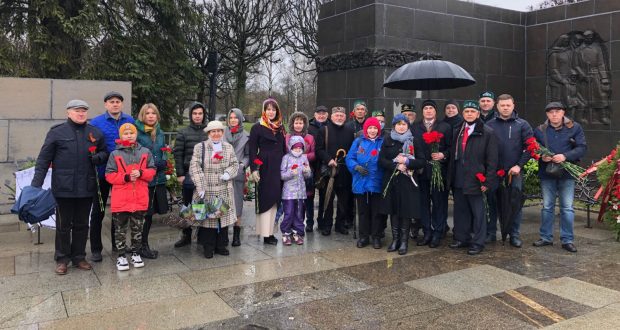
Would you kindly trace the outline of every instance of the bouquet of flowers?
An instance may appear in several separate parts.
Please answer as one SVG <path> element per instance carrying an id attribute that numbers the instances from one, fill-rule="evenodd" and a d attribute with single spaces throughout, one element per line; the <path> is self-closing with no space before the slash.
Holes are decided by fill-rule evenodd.
<path id="1" fill-rule="evenodd" d="M 166 168 L 165 172 L 166 178 L 166 186 L 173 195 L 177 195 L 181 190 L 181 185 L 178 181 L 175 167 L 175 163 L 174 158 L 172 154 L 172 149 L 168 146 L 160 148 L 163 154 L 163 159 L 166 160 Z"/>
<path id="2" fill-rule="evenodd" d="M 259 193 L 258 186 L 259 186 L 258 182 L 255 182 L 254 184 L 254 188 L 255 208 L 255 214 L 259 214 Z M 263 163 L 259 158 L 255 158 L 253 162 L 257 167 L 257 171 L 260 171 L 260 166 L 264 164 Z"/>
<path id="3" fill-rule="evenodd" d="M 405 144 L 403 147 L 403 153 L 399 154 L 399 156 L 403 156 L 411 160 L 415 159 L 414 146 L 410 144 L 409 145 Z M 386 196 L 393 178 L 400 172 L 398 169 L 398 163 L 396 166 L 392 174 L 389 179 L 383 192 L 383 199 Z M 411 179 L 413 184 L 417 187 L 418 186 L 416 182 L 413 177 L 413 172 L 408 170 L 402 173 L 406 175 Z M 396 157 L 394 161 L 396 164 Z"/>
<path id="4" fill-rule="evenodd" d="M 526 140 L 526 150 L 530 153 L 533 158 L 537 160 L 544 156 L 552 157 L 556 154 L 552 152 L 547 148 L 539 144 L 536 138 L 532 137 Z M 560 166 L 568 172 L 575 180 L 580 181 L 583 179 L 582 175 L 586 170 L 580 166 L 570 162 L 566 161 L 560 163 Z"/>
<path id="5" fill-rule="evenodd" d="M 489 208 L 487 196 L 485 191 L 482 192 L 484 207 L 485 205 L 486 219 L 488 222 L 490 218 L 489 212 Z M 482 173 L 478 172 L 480 173 L 476 173 L 476 177 L 482 186 L 486 181 L 486 176 Z"/>
<path id="6" fill-rule="evenodd" d="M 203 199 L 193 202 L 191 206 L 191 213 L 193 213 L 194 220 L 199 221 L 203 221 L 206 219 L 213 219 L 220 218 L 224 214 L 230 210 L 230 206 L 220 197 L 215 197 L 207 202 Z"/>
<path id="7" fill-rule="evenodd" d="M 443 180 L 441 172 L 441 164 L 436 160 L 432 160 L 430 161 L 432 168 L 431 185 L 431 189 L 438 191 L 443 191 L 444 187 Z M 432 131 L 423 133 L 423 139 L 426 144 L 430 145 L 432 154 L 439 152 L 439 144 L 442 138 L 443 138 L 443 134 L 437 131 Z"/>

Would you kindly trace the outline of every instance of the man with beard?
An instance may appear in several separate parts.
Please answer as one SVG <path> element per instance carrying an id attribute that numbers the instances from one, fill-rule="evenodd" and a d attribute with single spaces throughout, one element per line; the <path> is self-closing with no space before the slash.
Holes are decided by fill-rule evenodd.
<path id="1" fill-rule="evenodd" d="M 464 248 L 469 247 L 468 254 L 473 255 L 479 254 L 485 247 L 486 226 L 485 193 L 496 186 L 496 174 L 498 154 L 496 139 L 493 130 L 480 119 L 480 112 L 477 101 L 465 101 L 463 105 L 463 112 L 464 122 L 461 127 L 453 132 L 453 142 L 451 148 L 455 157 L 451 157 L 449 169 L 449 183 L 452 187 L 454 192 L 454 241 L 449 248 Z"/>
<path id="2" fill-rule="evenodd" d="M 345 164 L 344 159 L 354 140 L 355 133 L 352 127 L 345 125 L 346 115 L 346 111 L 344 107 L 332 107 L 331 121 L 319 130 L 316 143 L 316 152 L 320 163 L 327 165 L 331 169 L 336 168 L 337 172 L 334 182 L 334 189 L 325 207 L 324 216 L 321 220 L 318 225 L 322 235 L 326 236 L 330 235 L 333 223 L 333 198 L 337 196 L 337 209 L 335 227 L 335 231 L 344 235 L 348 234 L 347 226 L 352 224 L 354 215 L 353 210 L 352 187 L 352 177 Z"/>
<path id="3" fill-rule="evenodd" d="M 408 120 L 410 125 L 414 123 L 416 119 L 417 114 L 416 114 L 414 105 L 412 104 L 403 104 L 401 107 L 401 113 L 405 115 L 406 116 Z"/>

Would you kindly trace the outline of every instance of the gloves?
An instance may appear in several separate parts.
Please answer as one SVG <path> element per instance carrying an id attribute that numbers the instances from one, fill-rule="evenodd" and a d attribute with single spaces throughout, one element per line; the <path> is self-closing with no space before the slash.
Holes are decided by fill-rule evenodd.
<path id="1" fill-rule="evenodd" d="M 227 172 L 223 172 L 225 173 L 221 175 L 220 178 L 223 181 L 227 181 L 231 179 L 229 178 L 231 178 L 229 173 Z"/>
<path id="2" fill-rule="evenodd" d="M 260 176 L 259 171 L 256 170 L 252 172 L 249 178 L 254 182 L 257 183 L 260 181 Z"/>
<path id="3" fill-rule="evenodd" d="M 363 176 L 365 176 L 369 174 L 369 171 L 367 169 L 360 165 L 356 165 L 354 168 L 354 170 L 361 174 Z"/>
<path id="4" fill-rule="evenodd" d="M 198 193 L 197 193 L 200 198 L 203 199 L 204 199 L 205 192 L 203 191 L 198 191 Z"/>

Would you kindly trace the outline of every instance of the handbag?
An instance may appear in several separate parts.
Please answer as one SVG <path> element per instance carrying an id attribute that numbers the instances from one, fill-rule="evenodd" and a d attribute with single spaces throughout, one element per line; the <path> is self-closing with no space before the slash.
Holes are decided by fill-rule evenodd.
<path id="1" fill-rule="evenodd" d="M 564 170 L 562 166 L 560 164 L 552 162 L 550 162 L 546 164 L 545 173 L 549 176 L 557 179 L 562 178 L 564 174 Z M 546 134 L 546 130 L 543 130 L 543 136 L 545 144 L 546 145 L 548 146 L 547 136 Z"/>

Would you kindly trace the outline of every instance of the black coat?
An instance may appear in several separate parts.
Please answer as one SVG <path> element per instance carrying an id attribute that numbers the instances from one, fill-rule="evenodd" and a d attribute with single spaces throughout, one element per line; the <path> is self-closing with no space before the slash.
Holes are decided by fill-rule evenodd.
<path id="1" fill-rule="evenodd" d="M 315 149 L 316 147 L 317 137 L 319 134 L 320 128 L 327 124 L 330 120 L 328 118 L 326 122 L 322 124 L 321 124 L 315 120 L 317 119 L 312 118 L 309 122 L 308 129 L 308 134 L 312 135 L 315 141 Z M 313 173 L 315 173 L 315 178 L 318 178 L 318 172 L 320 161 L 317 155 L 314 161 L 310 161 L 311 168 L 313 169 Z"/>
<path id="2" fill-rule="evenodd" d="M 476 177 L 476 173 L 483 173 L 486 178 L 485 186 L 493 190 L 497 187 L 498 181 L 496 172 L 498 161 L 498 148 L 497 139 L 492 128 L 485 124 L 478 118 L 473 132 L 469 137 L 466 146 L 465 152 L 463 152 L 461 144 L 465 122 L 459 127 L 453 131 L 452 155 L 449 165 L 449 185 L 453 187 L 455 179 L 456 162 L 461 162 L 463 165 L 463 193 L 469 195 L 476 195 L 481 194 L 480 188 L 481 184 Z"/>
<path id="3" fill-rule="evenodd" d="M 316 153 L 320 163 L 318 163 L 327 165 L 331 159 L 335 159 L 337 151 L 340 149 L 344 149 L 346 154 L 353 143 L 355 133 L 352 128 L 346 125 L 339 126 L 329 122 L 328 124 L 320 129 L 319 133 L 316 137 Z M 344 155 L 341 153 L 338 165 L 337 174 L 334 183 L 335 187 L 352 187 L 352 177 L 345 164 Z M 327 142 L 325 139 L 327 135 Z"/>
<path id="4" fill-rule="evenodd" d="M 435 120 L 431 128 L 431 131 L 436 131 L 441 133 L 445 136 L 440 140 L 438 151 L 444 154 L 444 159 L 440 161 L 442 172 L 442 176 L 444 180 L 444 184 L 446 184 L 448 167 L 450 156 L 450 146 L 452 142 L 452 127 L 448 124 L 441 121 Z M 412 134 L 414 135 L 414 139 L 420 140 L 421 148 L 424 154 L 424 158 L 429 161 L 426 165 L 422 172 L 421 179 L 426 180 L 431 180 L 432 175 L 431 154 L 432 149 L 431 145 L 425 143 L 423 139 L 423 134 L 427 131 L 423 121 L 414 123 L 411 127 Z"/>
<path id="5" fill-rule="evenodd" d="M 205 124 L 197 125 L 193 123 L 186 127 L 180 130 L 177 134 L 173 151 L 174 155 L 176 172 L 177 176 L 185 176 L 188 172 L 191 158 L 193 154 L 194 146 L 199 143 L 207 140 L 207 133 L 204 132 Z"/>
<path id="6" fill-rule="evenodd" d="M 89 124 L 78 125 L 69 119 L 64 123 L 53 126 L 48 133 L 38 156 L 35 167 L 35 173 L 31 185 L 35 187 L 42 187 L 47 172 L 51 165 L 53 170 L 51 188 L 55 198 L 84 198 L 93 197 L 97 191 L 95 165 L 106 165 L 109 156 L 103 135 L 99 129 Z M 88 149 L 92 146 L 96 146 L 95 154 L 91 155 Z"/>
<path id="7" fill-rule="evenodd" d="M 381 203 L 380 213 L 392 215 L 410 219 L 420 217 L 420 201 L 419 188 L 414 184 L 409 176 L 399 173 L 393 177 L 389 186 L 386 194 Z M 379 165 L 384 168 L 384 174 L 382 186 L 382 192 L 386 191 L 386 187 L 397 165 L 392 161 L 398 154 L 402 152 L 403 143 L 392 139 L 388 133 L 384 138 L 384 141 L 379 154 Z M 419 180 L 418 169 L 424 168 L 427 162 L 421 146 L 422 141 L 414 137 L 414 148 L 415 160 L 410 161 L 407 167 L 413 171 L 413 177 L 419 185 Z"/>
<path id="8" fill-rule="evenodd" d="M 275 133 L 268 128 L 256 122 L 251 129 L 249 139 L 249 148 L 250 164 L 251 172 L 259 169 L 260 179 L 258 187 L 258 198 L 259 208 L 258 213 L 263 213 L 267 211 L 272 207 L 280 202 L 282 191 L 282 184 L 280 170 L 281 162 L 283 157 L 286 152 L 285 137 L 283 129 Z M 258 157 L 263 163 L 259 168 L 254 162 Z"/>
<path id="9" fill-rule="evenodd" d="M 458 114 L 452 117 L 444 117 L 443 121 L 446 123 L 448 123 L 454 130 L 456 127 L 460 127 L 464 120 L 461 114 Z"/>

